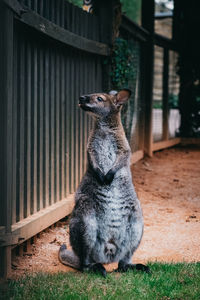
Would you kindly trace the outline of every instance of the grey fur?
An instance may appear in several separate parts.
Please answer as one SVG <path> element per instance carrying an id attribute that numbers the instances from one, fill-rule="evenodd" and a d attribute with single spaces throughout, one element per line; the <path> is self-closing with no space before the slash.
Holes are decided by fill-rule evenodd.
<path id="1" fill-rule="evenodd" d="M 106 276 L 106 270 L 100 265 L 118 261 L 120 266 L 133 267 L 131 263 L 132 255 L 139 246 L 143 232 L 143 219 L 141 207 L 132 182 L 132 177 L 130 169 L 130 157 L 131 151 L 122 126 L 120 116 L 121 105 L 128 100 L 130 93 L 127 89 L 117 94 L 94 94 L 80 97 L 80 107 L 94 115 L 96 119 L 95 127 L 89 138 L 87 149 L 88 155 L 88 168 L 76 192 L 75 199 L 75 204 L 70 223 L 70 241 L 73 251 L 67 250 L 65 246 L 62 246 L 59 252 L 59 258 L 61 262 L 70 266 L 83 270 L 89 269 L 98 271 Z"/>

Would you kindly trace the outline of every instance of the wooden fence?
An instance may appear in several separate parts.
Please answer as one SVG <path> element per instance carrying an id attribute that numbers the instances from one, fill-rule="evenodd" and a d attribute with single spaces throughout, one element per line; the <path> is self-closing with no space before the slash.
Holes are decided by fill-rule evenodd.
<path id="1" fill-rule="evenodd" d="M 106 27 L 101 16 L 91 15 L 72 5 L 65 0 L 42 0 L 38 1 L 22 0 L 1 0 L 0 5 L 0 95 L 1 99 L 0 122 L 0 165 L 1 169 L 0 192 L 1 197 L 0 206 L 0 275 L 5 276 L 9 275 L 11 264 L 11 250 L 17 245 L 24 242 L 70 213 L 73 207 L 73 194 L 86 168 L 86 144 L 92 125 L 92 120 L 77 107 L 78 99 L 81 94 L 105 90 L 105 68 L 104 61 L 110 54 L 109 40 L 107 34 L 111 29 Z M 128 108 L 126 112 L 129 116 L 127 131 L 133 154 L 132 158 L 133 162 L 144 156 L 144 150 L 152 156 L 153 142 L 151 129 L 152 115 L 152 106 L 146 103 L 148 93 L 152 93 L 148 79 L 150 75 L 149 61 L 150 57 L 149 46 L 152 42 L 149 32 L 133 23 L 127 18 L 123 16 L 120 32 L 122 38 L 134 40 L 136 59 L 133 67 L 136 71 L 132 103 Z M 165 133 L 167 124 L 168 66 L 167 53 L 174 46 L 170 41 L 161 39 L 157 34 L 153 42 L 165 48 L 163 77 L 165 82 L 163 89 L 163 97 L 165 105 L 164 115 Z"/>
<path id="2" fill-rule="evenodd" d="M 86 168 L 86 144 L 93 120 L 78 108 L 78 99 L 81 94 L 103 91 L 103 61 L 109 53 L 109 47 L 100 41 L 100 20 L 95 16 L 89 14 L 63 0 L 43 1 L 5 1 L 1 6 L 1 26 L 3 30 L 1 48 L 1 94 L 3 106 L 1 110 L 1 168 L 2 172 L 1 187 L 0 234 L 1 251 L 0 256 L 2 272 L 7 272 L 7 267 L 10 263 L 11 248 L 28 239 L 70 213 L 73 205 L 72 195 L 76 188 Z"/>

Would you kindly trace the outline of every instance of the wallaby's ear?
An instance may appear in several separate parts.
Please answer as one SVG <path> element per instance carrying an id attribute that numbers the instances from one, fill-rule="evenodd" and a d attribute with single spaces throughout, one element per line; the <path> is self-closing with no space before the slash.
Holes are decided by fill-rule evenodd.
<path id="1" fill-rule="evenodd" d="M 116 104 L 121 105 L 122 105 L 127 102 L 131 95 L 131 91 L 128 89 L 124 89 L 120 91 L 119 91 L 116 96 Z"/>
<path id="2" fill-rule="evenodd" d="M 116 95 L 118 92 L 115 90 L 111 90 L 109 93 L 109 95 Z"/>

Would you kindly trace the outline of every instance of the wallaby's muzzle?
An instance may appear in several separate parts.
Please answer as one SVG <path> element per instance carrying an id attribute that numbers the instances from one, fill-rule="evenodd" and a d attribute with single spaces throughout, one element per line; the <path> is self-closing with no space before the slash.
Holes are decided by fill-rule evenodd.
<path id="1" fill-rule="evenodd" d="M 80 96 L 79 100 L 79 104 L 83 105 L 89 103 L 90 97 L 86 95 L 82 96 Z"/>

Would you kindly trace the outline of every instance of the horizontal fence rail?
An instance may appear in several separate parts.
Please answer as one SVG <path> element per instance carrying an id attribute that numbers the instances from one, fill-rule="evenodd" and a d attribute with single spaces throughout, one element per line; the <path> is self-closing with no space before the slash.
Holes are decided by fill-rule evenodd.
<path id="1" fill-rule="evenodd" d="M 101 31 L 97 28 L 97 24 L 90 20 L 91 15 L 85 12 L 79 8 L 72 5 L 65 0 L 62 0 L 68 4 L 77 9 L 76 19 L 75 16 L 71 21 L 72 28 L 67 28 L 56 23 L 50 22 L 51 20 L 42 15 L 42 16 L 25 6 L 21 6 L 17 0 L 3 0 L 8 7 L 14 10 L 18 19 L 28 25 L 46 35 L 52 38 L 65 44 L 76 48 L 84 51 L 106 56 L 110 55 L 110 49 L 106 44 L 99 42 L 100 39 L 97 33 Z M 81 18 L 77 17 L 83 13 L 87 16 L 88 15 L 90 21 L 87 26 L 81 26 L 81 30 L 71 30 L 75 28 L 75 24 L 81 24 Z M 86 35 L 80 33 L 88 32 L 92 32 L 92 36 L 96 36 L 96 40 Z M 57 12 L 56 7 L 52 6 L 51 9 Z M 20 1 L 27 4 L 27 1 Z M 95 19 L 97 17 L 92 15 Z M 43 3 L 44 0 L 39 3 Z"/>
<path id="2" fill-rule="evenodd" d="M 87 12 L 72 4 L 66 0 L 27 0 L 3 0 L 5 4 L 11 8 L 18 16 L 22 16 L 25 12 L 30 10 L 35 12 L 39 15 L 43 17 L 53 23 L 73 33 L 91 40 L 100 41 L 100 23 L 97 15 L 89 14 Z"/>

